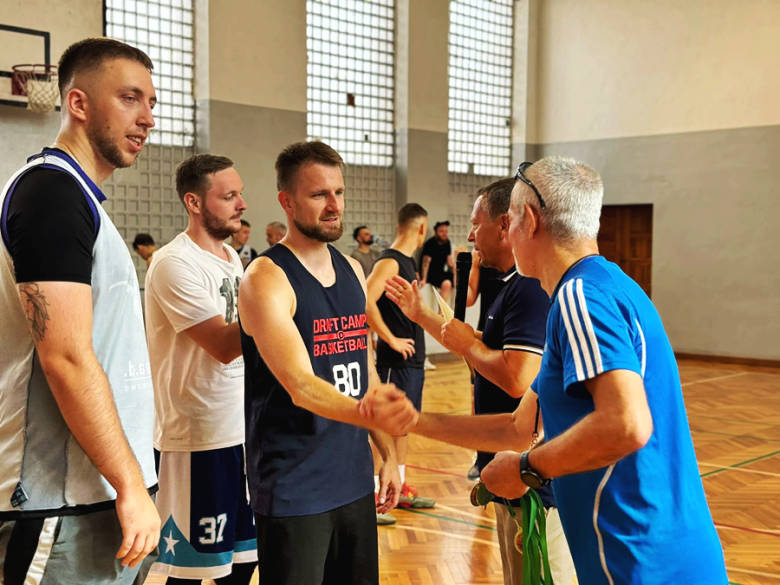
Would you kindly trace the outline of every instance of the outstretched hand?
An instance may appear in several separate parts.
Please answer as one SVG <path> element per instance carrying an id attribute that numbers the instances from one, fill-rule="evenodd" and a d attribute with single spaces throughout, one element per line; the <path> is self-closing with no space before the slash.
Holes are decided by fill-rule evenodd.
<path id="1" fill-rule="evenodd" d="M 404 393 L 391 384 L 384 384 L 369 389 L 359 403 L 360 412 L 363 417 L 373 420 L 374 426 L 393 436 L 402 436 L 408 434 L 416 426 L 419 414 Z"/>
<path id="2" fill-rule="evenodd" d="M 385 282 L 385 293 L 387 297 L 399 307 L 406 317 L 417 323 L 422 313 L 425 305 L 416 280 L 410 283 L 399 276 L 395 276 Z"/>

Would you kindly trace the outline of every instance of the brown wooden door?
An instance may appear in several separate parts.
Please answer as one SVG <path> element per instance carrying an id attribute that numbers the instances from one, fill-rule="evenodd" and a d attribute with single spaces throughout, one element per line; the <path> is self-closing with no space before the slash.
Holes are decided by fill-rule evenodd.
<path id="1" fill-rule="evenodd" d="M 653 205 L 608 205 L 603 207 L 598 242 L 600 253 L 607 259 L 617 264 L 621 269 L 638 283 L 648 296 L 651 296 Z"/>

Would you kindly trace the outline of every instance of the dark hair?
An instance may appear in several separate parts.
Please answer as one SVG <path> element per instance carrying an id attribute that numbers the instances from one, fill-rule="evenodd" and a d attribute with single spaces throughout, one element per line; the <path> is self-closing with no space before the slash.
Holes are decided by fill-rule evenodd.
<path id="1" fill-rule="evenodd" d="M 361 230 L 366 229 L 367 229 L 367 225 L 363 225 L 355 228 L 353 232 L 353 239 L 357 241 L 358 236 Z"/>
<path id="2" fill-rule="evenodd" d="M 241 219 L 240 222 L 242 227 L 247 227 L 251 228 L 251 224 L 247 221 L 243 219 Z"/>
<path id="3" fill-rule="evenodd" d="M 211 185 L 210 176 L 225 169 L 233 167 L 233 161 L 227 157 L 208 154 L 197 154 L 181 162 L 176 170 L 175 178 L 178 195 L 183 204 L 186 193 L 194 193 L 203 198 Z"/>
<path id="4" fill-rule="evenodd" d="M 440 221 L 435 223 L 434 227 L 434 231 L 436 231 L 439 227 L 444 226 L 449 226 L 450 224 L 451 223 L 447 220 L 443 221 Z"/>
<path id="5" fill-rule="evenodd" d="M 496 181 L 480 189 L 477 193 L 478 196 L 482 196 L 481 206 L 483 210 L 487 214 L 490 221 L 495 221 L 500 215 L 507 214 L 510 206 L 512 190 L 516 182 L 514 178 L 504 178 Z"/>
<path id="6" fill-rule="evenodd" d="M 151 74 L 153 70 L 153 63 L 146 53 L 139 49 L 117 40 L 106 38 L 88 38 L 70 45 L 63 53 L 59 61 L 58 70 L 58 85 L 61 98 L 64 103 L 66 94 L 78 74 L 94 70 L 101 66 L 105 61 L 123 58 L 141 63 Z"/>
<path id="7" fill-rule="evenodd" d="M 403 229 L 416 219 L 423 217 L 428 217 L 427 211 L 420 205 L 416 203 L 407 203 L 398 211 L 397 218 L 398 226 Z"/>
<path id="8" fill-rule="evenodd" d="M 277 177 L 277 190 L 291 192 L 294 188 L 294 183 L 299 171 L 303 166 L 311 164 L 319 164 L 343 168 L 344 162 L 340 155 L 328 145 L 319 141 L 303 141 L 287 146 L 279 155 L 276 160 L 275 166 Z"/>
<path id="9" fill-rule="evenodd" d="M 135 237 L 132 245 L 133 249 L 137 251 L 139 246 L 154 246 L 155 242 L 150 234 L 142 233 L 138 233 Z"/>

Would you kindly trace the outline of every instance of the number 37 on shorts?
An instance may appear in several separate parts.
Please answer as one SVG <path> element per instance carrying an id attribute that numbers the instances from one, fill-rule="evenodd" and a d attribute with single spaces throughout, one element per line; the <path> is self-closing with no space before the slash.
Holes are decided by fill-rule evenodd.
<path id="1" fill-rule="evenodd" d="M 354 362 L 347 364 L 338 364 L 333 367 L 334 384 L 338 391 L 346 396 L 359 397 L 361 390 L 361 371 L 359 362 Z"/>

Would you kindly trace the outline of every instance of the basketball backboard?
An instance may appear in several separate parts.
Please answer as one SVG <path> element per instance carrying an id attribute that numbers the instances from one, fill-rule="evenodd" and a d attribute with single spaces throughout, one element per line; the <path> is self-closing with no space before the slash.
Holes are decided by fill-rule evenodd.
<path id="1" fill-rule="evenodd" d="M 0 23 L 0 47 L 4 47 L 0 54 L 0 104 L 23 107 L 27 106 L 28 101 L 25 96 L 15 95 L 12 89 L 12 69 L 14 65 L 25 64 L 52 64 L 51 47 L 51 37 L 48 31 L 27 28 Z"/>

